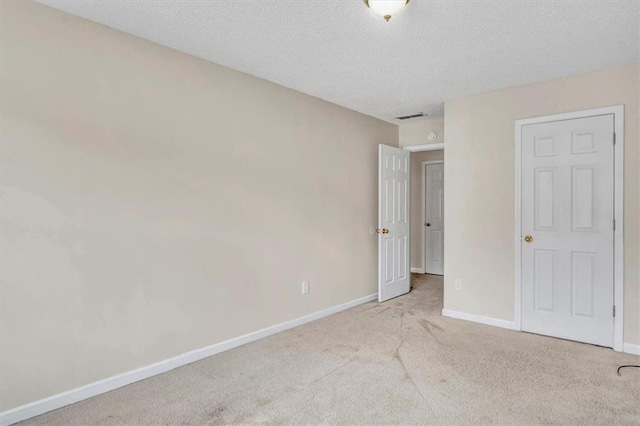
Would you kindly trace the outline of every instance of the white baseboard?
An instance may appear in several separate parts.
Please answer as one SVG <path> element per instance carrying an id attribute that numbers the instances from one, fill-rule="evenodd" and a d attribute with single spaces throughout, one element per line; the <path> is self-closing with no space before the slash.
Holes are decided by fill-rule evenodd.
<path id="1" fill-rule="evenodd" d="M 442 316 L 459 319 L 503 328 L 513 330 L 518 330 L 513 321 L 504 320 L 472 314 L 456 311 L 446 309 L 442 309 Z M 640 355 L 640 345 L 636 345 L 627 343 L 624 343 L 623 352 L 631 354 Z"/>
<path id="2" fill-rule="evenodd" d="M 174 369 L 243 345 L 316 320 L 377 299 L 378 295 L 376 293 L 304 316 L 235 338 L 230 339 L 210 346 L 185 353 L 169 359 L 105 379 L 5 411 L 0 414 L 0 425 L 10 425 L 80 401 Z"/>
<path id="3" fill-rule="evenodd" d="M 483 324 L 493 326 L 499 327 L 512 330 L 517 330 L 515 322 L 472 314 L 453 310 L 443 309 L 442 312 L 442 316 L 453 318 L 460 319 Z"/>
<path id="4" fill-rule="evenodd" d="M 623 352 L 636 355 L 640 355 L 640 345 L 636 345 L 627 343 L 623 343 Z"/>
<path id="5" fill-rule="evenodd" d="M 411 267 L 410 270 L 411 274 L 412 273 L 424 274 L 425 273 L 424 268 L 417 268 Z"/>

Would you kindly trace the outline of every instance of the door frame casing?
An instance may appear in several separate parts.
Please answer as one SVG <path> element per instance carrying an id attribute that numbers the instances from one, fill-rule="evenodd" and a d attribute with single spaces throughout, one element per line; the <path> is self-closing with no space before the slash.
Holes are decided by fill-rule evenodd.
<path id="1" fill-rule="evenodd" d="M 515 277 L 514 300 L 514 322 L 516 330 L 522 330 L 521 319 L 522 294 L 521 290 L 522 242 L 521 175 L 522 161 L 522 128 L 526 125 L 583 118 L 606 115 L 613 115 L 615 140 L 614 149 L 614 218 L 615 222 L 613 256 L 614 254 L 614 301 L 615 311 L 613 337 L 613 350 L 623 352 L 624 340 L 624 198 L 624 104 L 606 107 L 564 113 L 517 120 L 515 122 L 515 245 Z"/>
<path id="2" fill-rule="evenodd" d="M 422 222 L 422 256 L 423 270 L 426 275 L 427 272 L 427 262 L 426 231 L 425 227 L 426 215 L 426 166 L 433 164 L 444 164 L 444 160 L 433 160 L 429 161 L 423 161 L 422 164 L 422 214 L 421 218 Z M 443 233 L 444 231 L 444 223 L 443 225 Z M 443 264 L 444 262 L 444 255 L 443 257 Z"/>

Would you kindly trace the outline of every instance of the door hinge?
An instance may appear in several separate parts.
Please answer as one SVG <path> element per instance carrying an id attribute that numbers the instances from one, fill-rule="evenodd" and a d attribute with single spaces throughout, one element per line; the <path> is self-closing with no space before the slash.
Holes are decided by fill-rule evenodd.
<path id="1" fill-rule="evenodd" d="M 613 317 L 617 316 L 616 315 L 616 308 L 614 304 L 613 309 Z"/>
<path id="2" fill-rule="evenodd" d="M 614 232 L 616 228 L 616 221 L 617 220 L 613 219 L 613 228 Z"/>
<path id="3" fill-rule="evenodd" d="M 616 143 L 616 134 L 614 131 L 613 136 L 613 145 L 617 144 Z"/>

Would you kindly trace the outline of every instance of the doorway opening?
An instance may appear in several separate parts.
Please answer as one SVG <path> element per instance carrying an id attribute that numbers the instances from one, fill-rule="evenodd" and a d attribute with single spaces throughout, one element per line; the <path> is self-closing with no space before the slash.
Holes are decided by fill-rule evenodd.
<path id="1" fill-rule="evenodd" d="M 444 149 L 436 149 L 427 151 L 411 152 L 411 273 L 443 275 L 444 271 Z"/>
<path id="2" fill-rule="evenodd" d="M 407 293 L 411 290 L 411 273 L 425 274 L 425 228 L 439 228 L 431 222 L 425 222 L 425 189 L 423 183 L 425 179 L 423 162 L 438 162 L 432 165 L 439 167 L 440 195 L 439 199 L 443 201 L 444 157 L 444 144 L 433 144 L 400 148 L 379 144 L 378 185 L 378 227 L 376 231 L 378 235 L 378 301 L 382 302 Z M 441 230 L 443 234 L 443 217 L 444 207 L 441 202 L 439 218 Z M 441 264 L 444 256 L 440 255 Z"/>

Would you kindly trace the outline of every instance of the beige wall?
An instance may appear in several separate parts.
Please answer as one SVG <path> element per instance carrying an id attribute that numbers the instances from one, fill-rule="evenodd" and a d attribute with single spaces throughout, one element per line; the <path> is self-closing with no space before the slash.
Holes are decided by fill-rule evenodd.
<path id="1" fill-rule="evenodd" d="M 424 268 L 424 247 L 422 237 L 423 226 L 424 222 L 422 205 L 423 201 L 422 193 L 423 189 L 422 174 L 422 162 L 427 161 L 444 160 L 444 150 L 433 150 L 435 151 L 415 152 L 411 153 L 411 250 L 411 268 Z"/>
<path id="2" fill-rule="evenodd" d="M 640 66 L 635 64 L 602 71 L 487 93 L 445 103 L 447 158 L 445 173 L 445 220 L 447 224 L 445 238 L 445 308 L 475 314 L 507 320 L 514 319 L 514 120 L 619 104 L 625 104 L 625 217 L 624 342 L 640 345 L 640 257 L 638 243 L 640 239 L 639 222 L 639 114 Z M 452 284 L 456 278 L 463 281 L 463 291 L 455 291 Z"/>
<path id="3" fill-rule="evenodd" d="M 377 292 L 377 238 L 367 231 L 377 223 L 377 143 L 398 145 L 396 126 L 28 1 L 2 3 L 2 295 L 1 410 L 9 408 Z M 301 281 L 310 280 L 310 294 L 301 296 Z"/>
<path id="4" fill-rule="evenodd" d="M 419 145 L 431 143 L 440 143 L 444 142 L 444 120 L 441 116 L 435 118 L 419 119 L 415 119 L 403 122 L 399 125 L 399 144 L 401 147 L 415 145 Z M 430 131 L 436 131 L 438 138 L 434 141 L 428 141 L 427 136 Z"/>

